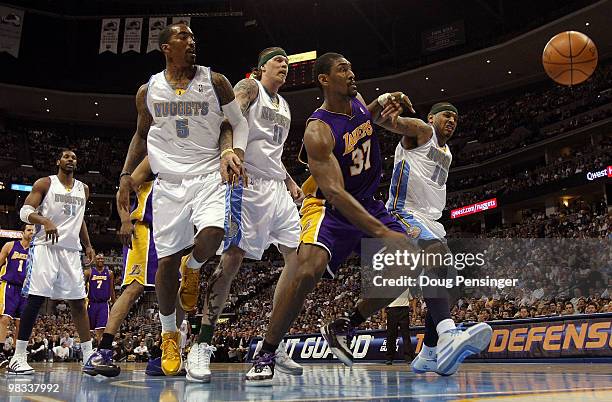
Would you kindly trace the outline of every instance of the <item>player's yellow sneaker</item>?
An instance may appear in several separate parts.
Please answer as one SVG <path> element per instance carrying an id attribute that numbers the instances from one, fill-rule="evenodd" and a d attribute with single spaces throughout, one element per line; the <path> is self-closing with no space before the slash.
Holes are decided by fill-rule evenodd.
<path id="1" fill-rule="evenodd" d="M 162 339 L 161 348 L 162 352 L 161 361 L 161 368 L 165 375 L 170 376 L 178 375 L 183 365 L 182 358 L 179 347 L 179 331 L 172 332 L 166 332 L 162 333 Z"/>
<path id="2" fill-rule="evenodd" d="M 182 257 L 180 270 L 181 274 L 181 281 L 179 291 L 179 301 L 182 308 L 185 312 L 190 312 L 196 309 L 199 294 L 200 282 L 200 270 L 187 267 L 187 262 L 189 258 L 189 255 Z"/>

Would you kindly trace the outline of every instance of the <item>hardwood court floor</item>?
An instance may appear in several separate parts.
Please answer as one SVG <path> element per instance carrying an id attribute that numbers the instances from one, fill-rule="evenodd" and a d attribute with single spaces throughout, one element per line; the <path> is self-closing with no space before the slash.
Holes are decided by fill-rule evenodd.
<path id="1" fill-rule="evenodd" d="M 81 401 L 85 402 L 114 401 L 144 402 L 149 401 L 265 401 L 269 400 L 290 401 L 447 401 L 455 400 L 500 401 L 612 401 L 612 364 L 590 364 L 582 363 L 560 364 L 487 364 L 465 363 L 454 376 L 442 377 L 434 374 L 416 375 L 410 372 L 406 363 L 389 366 L 374 364 L 356 364 L 351 370 L 339 364 L 307 364 L 300 378 L 277 373 L 274 387 L 245 387 L 243 377 L 250 366 L 245 364 L 212 364 L 213 378 L 210 384 L 188 383 L 184 377 L 146 377 L 143 364 L 122 364 L 121 376 L 111 379 L 94 378 L 81 374 L 78 364 L 35 364 L 36 373 L 31 376 L 17 377 L 4 374 L 0 378 L 0 401 Z M 43 383 L 50 392 L 43 392 Z"/>

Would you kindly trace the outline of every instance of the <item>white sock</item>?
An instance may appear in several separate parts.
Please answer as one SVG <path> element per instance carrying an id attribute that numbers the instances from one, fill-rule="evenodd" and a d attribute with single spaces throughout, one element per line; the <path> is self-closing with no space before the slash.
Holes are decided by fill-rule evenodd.
<path id="1" fill-rule="evenodd" d="M 432 359 L 436 357 L 436 347 L 430 347 L 424 344 L 423 344 L 421 350 L 419 354 L 428 359 Z"/>
<path id="2" fill-rule="evenodd" d="M 15 353 L 13 354 L 18 355 L 25 356 L 26 354 L 26 350 L 28 343 L 28 341 L 18 340 L 16 342 L 15 349 Z"/>
<path id="3" fill-rule="evenodd" d="M 83 357 L 86 364 L 86 362 L 85 358 L 89 356 L 92 352 L 93 354 L 92 340 L 90 340 L 86 342 L 81 342 L 81 346 Z"/>
<path id="4" fill-rule="evenodd" d="M 189 258 L 187 262 L 187 267 L 195 270 L 200 269 L 204 262 L 199 262 L 194 258 L 193 253 L 190 253 Z"/>
<path id="5" fill-rule="evenodd" d="M 167 332 L 177 332 L 178 330 L 176 323 L 176 311 L 172 311 L 174 312 L 166 316 L 159 313 L 159 317 L 162 329 L 162 333 Z"/>
<path id="6" fill-rule="evenodd" d="M 456 328 L 455 324 L 453 320 L 449 318 L 450 319 L 445 319 L 439 322 L 436 328 L 438 335 L 444 334 L 443 333 Z"/>

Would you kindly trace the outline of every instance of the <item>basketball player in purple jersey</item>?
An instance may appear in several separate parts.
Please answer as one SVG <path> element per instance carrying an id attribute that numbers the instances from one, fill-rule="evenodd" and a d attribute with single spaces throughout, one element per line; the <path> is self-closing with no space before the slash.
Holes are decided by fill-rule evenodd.
<path id="1" fill-rule="evenodd" d="M 16 329 L 15 333 L 19 333 L 20 318 L 28 299 L 21 294 L 23 284 L 26 274 L 26 264 L 29 252 L 30 245 L 34 232 L 34 225 L 26 224 L 24 227 L 21 241 L 10 241 L 4 244 L 0 252 L 0 289 L 0 368 L 4 367 L 9 363 L 3 352 L 9 324 L 11 320 L 15 320 Z"/>
<path id="2" fill-rule="evenodd" d="M 153 177 L 147 156 L 133 172 L 131 176 L 138 189 L 136 193 L 136 199 L 130 212 L 122 209 L 119 203 L 119 191 L 117 195 L 117 211 L 121 220 L 121 227 L 118 235 L 123 245 L 123 278 L 121 286 L 122 292 L 113 304 L 97 350 L 92 356 L 91 363 L 98 367 L 105 366 L 107 370 L 114 370 L 118 374 L 121 368 L 114 364 L 112 358 L 112 344 L 121 324 L 127 316 L 132 307 L 145 291 L 154 291 L 158 260 L 152 230 L 152 223 L 153 219 L 152 206 Z M 150 359 L 145 371 L 146 375 L 159 376 L 165 375 L 161 369 L 161 358 Z M 177 328 L 183 320 L 184 312 L 177 302 Z"/>
<path id="3" fill-rule="evenodd" d="M 99 343 L 108 321 L 110 307 L 109 301 L 114 304 L 116 298 L 114 288 L 114 272 L 104 265 L 104 254 L 98 253 L 95 259 L 95 268 L 85 271 L 85 278 L 88 288 L 88 313 L 90 325 L 90 330 L 95 330 L 96 339 Z"/>
<path id="4" fill-rule="evenodd" d="M 365 237 L 382 238 L 386 243 L 396 247 L 409 247 L 409 243 L 400 224 L 386 209 L 382 202 L 374 199 L 373 195 L 379 186 L 382 168 L 379 139 L 373 125 L 390 117 L 394 120 L 401 111 L 386 103 L 384 110 L 377 100 L 367 105 L 357 90 L 350 62 L 339 53 L 326 53 L 318 58 L 313 71 L 325 98 L 323 105 L 313 113 L 307 122 L 302 150 L 306 152 L 307 161 L 312 176 L 301 186 L 306 197 L 301 210 L 301 231 L 298 255 L 298 271 L 291 282 L 278 284 L 283 287 L 277 291 L 285 296 L 274 305 L 270 322 L 261 350 L 246 377 L 247 385 L 271 385 L 274 377 L 275 352 L 284 335 L 302 309 L 305 298 L 324 274 L 333 278 L 338 267 L 353 251 L 359 251 L 361 239 Z M 367 317 L 394 300 L 383 300 L 368 300 L 364 310 L 355 310 L 349 319 L 345 317 L 327 340 L 332 345 L 332 337 L 364 322 Z M 306 161 L 303 154 L 299 156 L 302 161 Z"/>

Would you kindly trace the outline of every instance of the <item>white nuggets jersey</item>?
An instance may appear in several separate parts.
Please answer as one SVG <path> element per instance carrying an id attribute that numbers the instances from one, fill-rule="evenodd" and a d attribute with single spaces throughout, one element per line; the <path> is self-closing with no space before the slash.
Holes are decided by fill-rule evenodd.
<path id="1" fill-rule="evenodd" d="M 259 80 L 254 80 L 259 88 L 258 97 L 249 107 L 247 119 L 249 127 L 248 145 L 245 154 L 245 166 L 247 171 L 259 177 L 277 180 L 284 180 L 287 175 L 282 163 L 283 145 L 288 136 L 291 119 L 289 106 L 285 99 L 278 95 L 279 105 L 275 105 Z"/>
<path id="2" fill-rule="evenodd" d="M 149 159 L 153 173 L 160 173 L 182 175 L 197 175 L 206 174 L 219 169 L 220 161 L 219 136 L 223 115 L 220 104 L 211 80 L 211 71 L 209 67 L 197 66 L 196 74 L 185 91 L 180 95 L 167 82 L 164 71 L 154 75 L 149 79 L 146 103 L 153 120 L 149 130 L 147 143 Z"/>
<path id="3" fill-rule="evenodd" d="M 440 148 L 435 131 L 432 126 L 433 134 L 428 142 L 416 148 L 408 150 L 404 148 L 400 142 L 396 147 L 394 159 L 394 167 L 387 204 L 387 209 L 391 211 L 406 211 L 413 214 L 417 217 L 433 220 L 437 220 L 441 217 L 446 201 L 446 182 L 450 165 L 452 160 L 452 155 L 447 144 Z"/>
<path id="4" fill-rule="evenodd" d="M 54 245 L 60 247 L 72 250 L 81 250 L 81 244 L 79 236 L 84 217 L 86 205 L 86 196 L 83 183 L 75 179 L 73 187 L 69 192 L 55 175 L 50 176 L 51 184 L 47 193 L 38 209 L 39 213 L 53 222 L 57 228 L 58 234 L 58 240 Z M 51 240 L 47 240 L 43 225 L 36 225 L 36 231 L 33 242 L 34 245 L 51 245 Z"/>

